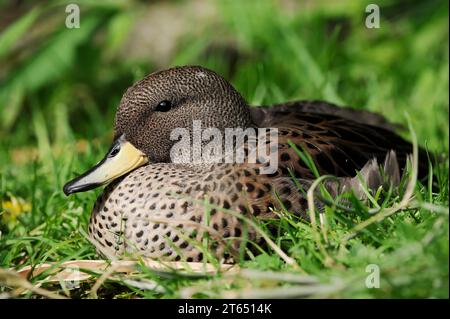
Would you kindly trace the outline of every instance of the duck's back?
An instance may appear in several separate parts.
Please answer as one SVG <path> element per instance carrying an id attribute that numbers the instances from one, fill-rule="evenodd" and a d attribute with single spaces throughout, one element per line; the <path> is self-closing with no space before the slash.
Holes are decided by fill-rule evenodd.
<path id="1" fill-rule="evenodd" d="M 395 131 L 399 126 L 390 123 L 379 115 L 371 112 L 338 107 L 334 105 L 318 101 L 301 101 L 267 107 L 251 108 L 252 120 L 257 127 L 271 127 L 279 129 L 279 155 L 280 165 L 284 170 L 291 169 L 297 176 L 305 178 L 314 177 L 311 171 L 290 145 L 289 140 L 301 151 L 306 150 L 311 156 L 320 174 L 331 174 L 337 176 L 355 176 L 356 170 L 360 170 L 369 160 L 376 158 L 381 163 L 390 150 L 396 150 L 400 168 L 405 168 L 407 155 L 412 153 L 412 144 L 398 135 Z M 425 176 L 427 172 L 426 153 L 420 149 L 419 176 Z"/>

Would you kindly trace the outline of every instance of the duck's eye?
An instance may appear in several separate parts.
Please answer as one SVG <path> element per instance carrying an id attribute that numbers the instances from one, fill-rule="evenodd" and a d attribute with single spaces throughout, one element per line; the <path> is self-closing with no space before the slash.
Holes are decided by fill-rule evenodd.
<path id="1" fill-rule="evenodd" d="M 170 110 L 172 106 L 172 103 L 169 101 L 165 100 L 161 102 L 157 105 L 155 111 L 162 112 L 166 112 Z"/>

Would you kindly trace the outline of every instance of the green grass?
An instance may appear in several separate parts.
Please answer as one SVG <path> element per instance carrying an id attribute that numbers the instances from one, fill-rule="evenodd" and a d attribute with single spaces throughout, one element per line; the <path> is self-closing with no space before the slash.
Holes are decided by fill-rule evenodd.
<path id="1" fill-rule="evenodd" d="M 50 1 L 32 11 L 24 10 L 0 35 L 0 269 L 15 268 L 49 262 L 62 262 L 75 259 L 100 259 L 85 235 L 92 206 L 101 189 L 65 198 L 61 186 L 76 174 L 84 171 L 102 157 L 111 140 L 114 113 L 123 92 L 132 83 L 161 65 L 151 56 L 144 59 L 121 53 L 135 21 L 146 6 L 139 2 L 109 1 L 98 7 L 90 1 L 78 1 L 82 9 L 82 28 L 76 31 L 63 28 L 62 6 Z M 339 1 L 287 10 L 272 1 L 228 1 L 214 2 L 218 17 L 188 30 L 178 42 L 175 51 L 163 65 L 199 64 L 213 69 L 227 77 L 251 104 L 267 104 L 297 99 L 319 99 L 379 112 L 393 121 L 407 125 L 407 113 L 419 143 L 437 153 L 448 155 L 448 3 L 444 1 L 378 1 L 381 7 L 381 29 L 364 28 L 365 1 Z M 427 298 L 448 298 L 448 222 L 448 162 L 435 166 L 435 189 L 427 185 L 415 184 L 413 200 L 392 215 L 374 222 L 346 240 L 356 227 L 373 217 L 369 210 L 381 206 L 385 211 L 400 203 L 403 193 L 380 193 L 376 203 L 362 203 L 351 198 L 352 210 L 327 206 L 325 213 L 327 222 L 325 230 L 284 211 L 280 220 L 269 222 L 278 230 L 270 239 L 295 262 L 288 265 L 273 248 L 239 265 L 246 270 L 238 275 L 196 276 L 192 274 L 156 272 L 146 268 L 131 282 L 122 276 L 115 280 L 107 280 L 97 291 L 97 297 L 133 298 L 224 297 L 264 297 Z M 377 264 L 380 270 L 380 289 L 369 289 L 365 286 L 366 266 Z M 71 297 L 89 297 L 96 280 L 90 280 L 70 292 Z M 0 292 L 11 292 L 12 283 L 0 272 Z M 139 289 L 134 281 L 143 279 L 156 284 L 157 289 Z M 67 294 L 59 284 L 43 284 L 44 289 Z M 182 0 L 168 5 L 174 7 L 187 5 Z M 45 276 L 28 279 L 35 284 Z M 22 298 L 36 295 L 26 291 Z M 260 223 L 259 227 L 264 230 L 267 223 Z M 26 36 L 31 28 L 37 31 Z M 404 137 L 412 139 L 407 130 Z"/>

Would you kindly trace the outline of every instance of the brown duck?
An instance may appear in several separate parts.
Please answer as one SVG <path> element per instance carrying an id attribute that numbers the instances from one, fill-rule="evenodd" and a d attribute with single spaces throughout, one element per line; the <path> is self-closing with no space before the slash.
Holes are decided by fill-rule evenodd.
<path id="1" fill-rule="evenodd" d="M 104 159 L 87 172 L 66 184 L 63 189 L 66 195 L 109 184 L 94 205 L 89 227 L 90 238 L 100 252 L 110 258 L 136 253 L 149 257 L 167 260 L 201 261 L 208 254 L 230 261 L 244 240 L 258 240 L 257 235 L 244 218 L 275 218 L 274 210 L 284 210 L 304 216 L 307 202 L 299 187 L 308 188 L 314 177 L 310 169 L 291 146 L 295 144 L 297 148 L 309 152 L 320 174 L 331 174 L 340 178 L 339 183 L 328 182 L 327 187 L 332 196 L 351 189 L 357 193 L 361 192 L 359 180 L 355 175 L 359 169 L 371 189 L 383 184 L 377 161 L 384 162 L 384 167 L 392 182 L 398 182 L 407 157 L 412 151 L 412 146 L 393 131 L 397 128 L 380 116 L 366 111 L 339 108 L 329 103 L 316 101 L 300 101 L 266 107 L 249 107 L 245 100 L 224 78 L 210 70 L 197 66 L 185 66 L 152 73 L 126 90 L 116 113 L 114 142 Z M 201 120 L 203 127 L 213 127 L 223 132 L 228 128 L 243 128 L 270 127 L 278 129 L 278 167 L 271 174 L 261 174 L 262 162 L 224 163 L 172 163 L 171 150 L 175 143 L 170 134 L 176 128 L 184 128 L 193 135 L 193 120 Z M 205 246 L 205 233 L 209 236 Z"/>

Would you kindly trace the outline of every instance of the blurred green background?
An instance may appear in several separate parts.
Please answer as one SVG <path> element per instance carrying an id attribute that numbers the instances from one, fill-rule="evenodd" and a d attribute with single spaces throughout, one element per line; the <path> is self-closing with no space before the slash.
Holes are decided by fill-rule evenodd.
<path id="1" fill-rule="evenodd" d="M 2 1 L 0 7 L 0 136 L 2 146 L 9 149 L 34 144 L 41 133 L 46 135 L 51 146 L 63 146 L 80 138 L 89 139 L 102 138 L 111 132 L 113 115 L 124 90 L 133 83 L 152 71 L 175 65 L 200 64 L 216 70 L 232 82 L 251 104 L 281 102 L 288 99 L 323 99 L 340 104 L 369 109 L 380 112 L 394 121 L 404 122 L 404 112 L 409 112 L 422 144 L 427 141 L 432 149 L 445 149 L 448 139 L 448 1 L 376 1 L 381 9 L 381 29 L 365 28 L 365 6 L 372 1 L 201 1 L 85 1 L 75 1 L 81 10 L 80 29 L 69 29 L 65 27 L 67 1 Z"/>
<path id="2" fill-rule="evenodd" d="M 448 1 L 384 0 L 371 1 L 355 0 L 298 0 L 149 1 L 89 0 L 67 1 L 0 1 L 0 200 L 2 204 L 0 228 L 0 265 L 6 267 L 56 260 L 96 257 L 93 249 L 80 232 L 86 229 L 91 207 L 99 190 L 66 198 L 62 192 L 63 183 L 99 160 L 111 143 L 114 113 L 125 89 L 150 72 L 176 65 L 197 64 L 211 68 L 226 77 L 252 105 L 265 104 L 297 99 L 322 99 L 342 105 L 377 111 L 393 121 L 406 124 L 408 113 L 420 144 L 438 152 L 448 154 L 448 90 L 449 80 Z M 434 270 L 414 290 L 387 288 L 379 296 L 424 296 L 433 291 L 429 278 L 447 278 L 447 284 L 435 291 L 438 297 L 448 294 L 448 227 L 439 243 L 427 258 L 410 265 L 411 280 L 421 280 L 424 264 L 430 262 Z M 370 2 L 380 5 L 381 29 L 369 29 L 365 27 L 366 7 Z M 66 28 L 66 6 L 75 2 L 81 10 L 79 30 Z M 444 181 L 438 195 L 418 195 L 440 204 L 448 204 L 448 182 Z M 414 227 L 403 226 L 407 238 L 424 235 Z M 365 252 L 354 261 L 363 264 L 373 253 Z M 386 247 L 400 247 L 404 241 L 400 239 Z M 369 251 L 379 243 L 366 243 Z M 321 270 L 311 261 L 312 272 Z M 385 237 L 397 237 L 397 229 Z M 431 222 L 422 227 L 433 230 Z"/>

